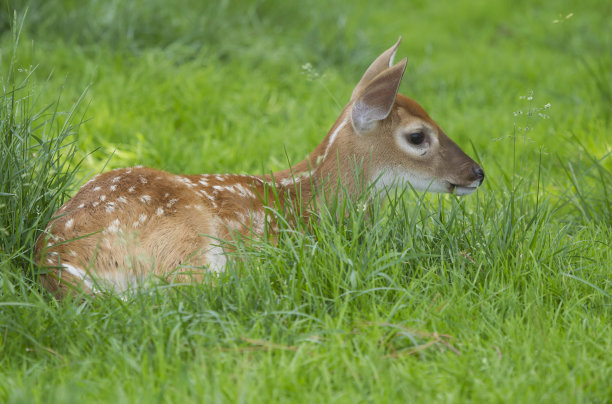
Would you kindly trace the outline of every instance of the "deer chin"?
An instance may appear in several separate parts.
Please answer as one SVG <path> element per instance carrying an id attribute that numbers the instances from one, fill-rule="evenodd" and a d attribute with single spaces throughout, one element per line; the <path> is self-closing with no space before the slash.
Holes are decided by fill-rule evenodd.
<path id="1" fill-rule="evenodd" d="M 418 191 L 423 191 L 433 193 L 452 193 L 450 183 L 435 178 L 428 178 L 424 175 L 417 175 L 407 170 L 400 167 L 395 167 L 388 169 L 382 170 L 372 177 L 371 180 L 377 190 L 383 189 L 387 189 L 396 187 L 401 188 L 411 188 Z"/>
<path id="2" fill-rule="evenodd" d="M 470 194 L 476 191 L 478 187 L 465 187 L 453 185 L 453 191 L 452 193 L 458 196 L 465 196 Z"/>
<path id="3" fill-rule="evenodd" d="M 457 184 L 449 183 L 449 193 L 454 194 L 458 196 L 465 196 L 471 194 L 476 191 L 481 183 L 482 182 L 477 180 L 470 184 L 466 186 L 459 185 Z"/>

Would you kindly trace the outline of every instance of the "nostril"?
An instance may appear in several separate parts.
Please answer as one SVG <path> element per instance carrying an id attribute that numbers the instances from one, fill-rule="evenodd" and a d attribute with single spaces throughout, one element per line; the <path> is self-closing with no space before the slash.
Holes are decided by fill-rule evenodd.
<path id="1" fill-rule="evenodd" d="M 484 181 L 485 175 L 483 169 L 479 166 L 474 166 L 473 169 L 473 171 L 477 178 L 481 180 L 481 183 L 483 179 Z"/>

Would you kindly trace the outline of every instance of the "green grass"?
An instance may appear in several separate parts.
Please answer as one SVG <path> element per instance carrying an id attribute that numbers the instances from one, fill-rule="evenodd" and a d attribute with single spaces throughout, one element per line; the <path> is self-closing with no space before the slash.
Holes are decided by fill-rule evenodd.
<path id="1" fill-rule="evenodd" d="M 196 1 L 35 1 L 4 1 L 0 13 L 0 136 L 0 402 L 410 402 L 609 402 L 612 397 L 612 281 L 611 125 L 612 109 L 612 31 L 608 28 L 612 7 L 607 1 L 508 2 L 470 1 L 450 4 L 420 1 L 381 5 L 359 0 L 346 5 L 318 1 L 200 2 Z M 256 241 L 239 246 L 240 256 L 221 277 L 195 285 L 163 285 L 124 300 L 112 295 L 89 301 L 56 301 L 38 287 L 31 259 L 33 242 L 57 207 L 94 173 L 114 167 L 142 164 L 175 172 L 271 172 L 301 159 L 325 136 L 368 63 L 400 36 L 404 37 L 398 56 L 409 56 L 408 67 L 400 91 L 418 100 L 457 143 L 482 164 L 488 176 L 481 191 L 464 199 L 396 190 L 365 215 L 358 200 L 348 204 L 349 216 L 324 213 L 309 231 L 283 230 L 277 245 Z"/>

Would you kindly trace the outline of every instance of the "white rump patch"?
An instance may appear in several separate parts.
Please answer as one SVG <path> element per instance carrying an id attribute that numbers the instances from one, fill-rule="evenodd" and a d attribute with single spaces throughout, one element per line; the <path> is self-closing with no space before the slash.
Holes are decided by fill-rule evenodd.
<path id="1" fill-rule="evenodd" d="M 70 264 L 64 263 L 61 268 L 76 278 L 80 279 L 83 283 L 89 290 L 94 291 L 93 283 L 91 277 L 87 275 L 87 273 L 83 270 Z"/>
<path id="2" fill-rule="evenodd" d="M 222 248 L 219 246 L 214 246 L 209 249 L 205 255 L 209 266 L 209 270 L 215 273 L 219 273 L 224 271 L 226 266 L 227 260 Z"/>

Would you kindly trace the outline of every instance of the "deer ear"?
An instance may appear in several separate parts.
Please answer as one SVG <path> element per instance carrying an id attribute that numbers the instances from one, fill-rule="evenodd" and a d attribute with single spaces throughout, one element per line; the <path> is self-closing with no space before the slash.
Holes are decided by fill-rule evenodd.
<path id="1" fill-rule="evenodd" d="M 407 60 L 405 57 L 402 61 L 380 73 L 365 87 L 354 103 L 351 110 L 351 117 L 354 129 L 359 133 L 367 132 L 373 129 L 377 122 L 388 117 L 394 103 L 402 77 L 406 67 Z"/>
<path id="2" fill-rule="evenodd" d="M 358 96 L 369 83 L 379 74 L 393 65 L 393 61 L 402 38 L 400 36 L 397 42 L 390 48 L 381 54 L 369 67 L 364 74 L 361 79 L 352 92 L 351 101 L 357 98 Z"/>

